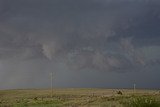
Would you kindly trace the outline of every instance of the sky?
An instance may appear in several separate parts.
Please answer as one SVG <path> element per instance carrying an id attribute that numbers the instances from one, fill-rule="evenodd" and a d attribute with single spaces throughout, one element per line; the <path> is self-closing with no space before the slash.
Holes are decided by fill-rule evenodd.
<path id="1" fill-rule="evenodd" d="M 50 88 L 50 73 L 53 72 L 53 86 L 56 88 L 71 88 L 75 87 L 92 88 L 132 88 L 135 83 L 137 88 L 160 89 L 160 9 L 160 0 L 0 0 L 0 89 L 12 89 L 35 88 Z"/>

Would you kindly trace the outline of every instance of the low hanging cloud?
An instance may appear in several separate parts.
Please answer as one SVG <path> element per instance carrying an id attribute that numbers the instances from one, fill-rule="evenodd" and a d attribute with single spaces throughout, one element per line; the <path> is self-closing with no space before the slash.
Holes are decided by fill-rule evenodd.
<path id="1" fill-rule="evenodd" d="M 102 69 L 105 71 L 112 68 L 117 67 L 117 69 L 123 68 L 127 62 L 131 64 L 130 66 L 139 65 L 145 65 L 145 61 L 143 59 L 143 54 L 137 51 L 134 46 L 131 42 L 137 42 L 131 39 L 137 39 L 133 36 L 129 36 L 127 33 L 132 29 L 139 24 L 135 19 L 139 19 L 138 21 L 150 12 L 150 10 L 157 12 L 157 9 L 154 10 L 150 2 L 141 2 L 121 1 L 122 2 L 114 1 L 108 1 L 103 4 L 104 1 L 91 1 L 91 5 L 89 1 L 83 1 L 78 4 L 74 1 L 71 2 L 64 5 L 63 2 L 66 3 L 66 2 L 62 0 L 64 2 L 55 1 L 50 2 L 53 4 L 56 3 L 61 6 L 55 9 L 51 6 L 47 8 L 49 0 L 43 6 L 41 1 L 39 1 L 40 4 L 30 9 L 25 8 L 28 6 L 31 6 L 31 1 L 26 2 L 26 1 L 21 2 L 17 0 L 17 3 L 21 3 L 21 5 L 11 1 L 4 1 L 1 3 L 7 6 L 5 7 L 10 7 L 5 11 L 4 5 L 1 9 L 1 14 L 9 13 L 5 16 L 6 18 L 1 21 L 1 48 L 5 48 L 6 52 L 3 50 L 1 54 L 9 58 L 11 57 L 15 57 L 14 53 L 19 54 L 23 57 L 27 57 L 39 55 L 45 57 L 50 60 L 52 60 L 55 58 L 61 58 L 68 61 L 68 55 L 71 54 L 76 53 L 73 60 L 77 60 L 78 64 L 74 66 L 80 66 L 81 69 L 83 65 L 84 66 L 89 67 L 93 66 L 97 67 L 97 70 Z M 115 49 L 111 51 L 105 47 L 107 46 L 114 47 Z M 12 54 L 9 56 L 6 55 L 7 51 Z M 123 6 L 123 2 L 129 3 L 125 6 Z M 135 10 L 135 6 L 140 9 L 139 11 Z M 40 14 L 38 9 L 44 10 Z M 152 21 L 149 16 L 146 20 Z M 117 38 L 119 39 L 112 40 L 112 38 Z M 15 4 L 16 8 L 14 10 L 13 8 Z M 53 8 L 53 12 L 49 10 Z M 74 5 L 79 6 L 74 8 Z M 112 46 L 112 41 L 115 44 Z M 65 6 L 72 6 L 69 8 Z M 84 5 L 83 9 L 80 8 Z M 13 2 L 13 5 L 9 4 Z M 26 12 L 32 12 L 30 13 L 24 13 Z M 123 37 L 123 35 L 126 36 L 128 37 Z M 37 2 L 36 0 L 33 4 Z M 156 2 L 151 2 L 153 4 Z M 42 4 L 42 9 L 40 7 Z M 110 5 L 114 7 L 108 6 Z M 19 10 L 21 7 L 21 11 Z M 39 52 L 39 54 L 35 54 Z"/>
<path id="2" fill-rule="evenodd" d="M 30 71 L 32 71 L 36 74 L 42 74 L 51 70 L 63 69 L 63 71 L 75 71 L 73 72 L 93 71 L 101 73 L 103 72 L 128 73 L 138 71 L 138 72 L 146 70 L 148 67 L 153 68 L 159 64 L 160 46 L 159 42 L 160 38 L 159 36 L 160 26 L 160 1 L 151 1 L 143 0 L 139 1 L 133 0 L 92 0 L 68 0 L 70 1 L 62 0 L 56 0 L 52 1 L 48 0 L 15 0 L 17 1 L 9 0 L 1 0 L 0 3 L 0 61 L 3 67 L 3 76 L 13 71 L 15 75 L 19 73 L 25 74 L 27 72 L 26 67 Z M 18 69 L 14 68 L 12 71 L 12 67 L 7 67 L 12 65 L 11 62 L 15 63 L 15 66 L 21 67 Z M 37 67 L 28 67 L 28 63 L 31 63 Z M 44 71 L 38 68 L 40 65 Z M 20 66 L 20 62 L 25 65 Z M 32 74 L 28 72 L 28 77 Z"/>

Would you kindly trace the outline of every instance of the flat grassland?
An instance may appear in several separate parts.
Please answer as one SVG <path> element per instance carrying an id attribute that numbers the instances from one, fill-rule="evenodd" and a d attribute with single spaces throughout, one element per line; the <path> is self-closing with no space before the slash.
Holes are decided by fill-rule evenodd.
<path id="1" fill-rule="evenodd" d="M 78 88 L 69 88 L 67 89 L 53 89 L 53 96 L 51 96 L 51 90 L 40 89 L 12 90 L 1 90 L 0 93 L 0 107 L 160 107 L 160 91 L 158 90 L 136 90 L 134 93 L 133 90 L 125 89 L 92 89 L 86 88 L 82 89 Z"/>

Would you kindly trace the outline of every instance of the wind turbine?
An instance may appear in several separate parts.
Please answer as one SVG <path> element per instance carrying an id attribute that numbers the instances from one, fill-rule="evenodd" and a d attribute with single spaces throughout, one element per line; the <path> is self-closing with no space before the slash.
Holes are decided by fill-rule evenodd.
<path id="1" fill-rule="evenodd" d="M 50 84 L 51 86 L 50 85 L 51 91 L 51 99 L 53 96 L 53 72 L 51 72 L 51 77 Z"/>
<path id="2" fill-rule="evenodd" d="M 133 86 L 134 94 L 136 89 L 136 84 L 134 82 Z"/>

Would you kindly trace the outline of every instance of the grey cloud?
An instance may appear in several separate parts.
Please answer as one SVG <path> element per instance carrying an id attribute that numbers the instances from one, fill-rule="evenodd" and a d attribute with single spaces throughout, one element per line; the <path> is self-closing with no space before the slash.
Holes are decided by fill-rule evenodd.
<path id="1" fill-rule="evenodd" d="M 86 0 L 56 0 L 52 1 L 36 0 L 0 0 L 0 59 L 3 64 L 2 74 L 6 77 L 11 71 L 16 79 L 14 83 L 5 82 L 9 84 L 14 84 L 22 78 L 40 79 L 42 82 L 41 76 L 53 70 L 61 77 L 62 81 L 65 80 L 59 75 L 67 75 L 69 78 L 77 74 L 73 72 L 83 72 L 87 72 L 91 71 L 96 72 L 103 71 L 108 73 L 112 72 L 117 73 L 129 73 L 137 71 L 142 71 L 146 70 L 146 66 L 150 65 L 153 67 L 154 63 L 159 64 L 158 59 L 159 55 L 159 30 L 160 26 L 159 22 L 160 8 L 159 9 L 160 1 L 151 1 L 143 0 L 139 1 L 133 0 L 128 1 L 126 0 L 92 0 L 94 1 Z M 33 77 L 31 73 L 40 75 L 40 77 Z M 15 76 L 19 73 L 22 73 L 22 77 Z M 15 66 L 12 72 L 12 67 L 7 66 Z M 146 54 L 148 48 L 150 53 Z M 10 81 L 14 80 L 12 76 Z M 15 62 L 15 65 L 10 64 Z M 27 72 L 28 69 L 32 72 Z M 22 65 L 18 64 L 22 62 Z M 20 68 L 16 68 L 17 65 Z M 44 80 L 45 83 L 48 80 Z M 33 66 L 29 64 L 33 64 Z"/>
<path id="2" fill-rule="evenodd" d="M 39 50 L 45 56 L 50 59 L 57 53 L 59 56 L 59 53 L 69 53 L 77 48 L 81 49 L 87 47 L 92 47 L 93 50 L 103 51 L 107 50 L 105 48 L 108 44 L 108 38 L 112 38 L 113 36 L 122 37 L 118 35 L 123 35 L 128 29 L 132 29 L 132 25 L 128 21 L 148 13 L 148 9 L 148 3 L 144 3 L 134 2 L 135 4 L 131 4 L 131 0 L 126 8 L 123 6 L 123 2 L 128 2 L 124 1 L 119 2 L 115 1 L 115 3 L 110 1 L 106 2 L 109 4 L 114 6 L 113 7 L 103 4 L 104 1 L 93 1 L 91 4 L 89 1 L 85 1 L 67 2 L 63 1 L 62 3 L 58 1 L 51 2 L 53 5 L 53 7 L 47 2 L 42 5 L 43 1 L 39 1 L 36 7 L 32 7 L 38 2 L 24 1 L 19 1 L 15 2 L 11 1 L 7 1 L 10 6 L 12 14 L 5 22 L 2 22 L 4 26 L 1 26 L 1 32 L 3 36 L 1 42 L 3 45 L 7 45 L 15 47 L 26 45 L 24 48 L 28 48 L 28 45 L 34 46 L 35 50 Z M 137 4 L 141 6 L 136 7 L 142 10 L 137 11 L 133 9 Z M 54 10 L 58 9 L 61 15 L 57 15 L 55 11 Z M 42 9 L 45 11 L 50 12 L 50 14 L 43 12 L 38 12 Z M 49 15 L 53 19 L 47 19 L 48 16 L 45 17 L 45 14 Z M 129 52 L 130 56 L 133 57 L 134 52 Z M 119 29 L 125 32 L 121 32 L 117 31 L 117 25 Z M 64 11 L 73 12 L 73 16 L 71 13 L 67 13 Z M 130 51 L 133 51 L 131 45 L 127 48 L 131 48 Z M 60 7 L 56 7 L 55 3 L 60 5 Z M 36 13 L 36 15 L 40 15 L 39 18 L 33 14 Z M 64 9 L 71 9 L 72 10 L 66 10 Z M 83 9 L 87 10 L 88 11 L 83 11 Z M 69 8 L 66 6 L 72 6 Z M 49 11 L 53 9 L 53 12 Z M 79 8 L 82 11 L 78 11 Z M 48 20 L 43 20 L 43 18 L 46 19 Z M 22 8 L 18 11 L 16 10 Z M 143 8 L 147 8 L 147 9 L 142 9 Z M 9 3 L 13 3 L 12 5 Z M 31 6 L 30 8 L 27 6 Z M 81 8 L 84 6 L 82 10 Z M 96 9 L 97 11 L 93 10 Z M 39 7 L 42 6 L 42 8 Z M 124 42 L 126 41 L 121 41 Z M 34 49 L 29 49 L 32 50 Z M 141 59 L 136 59 L 139 60 Z"/>

